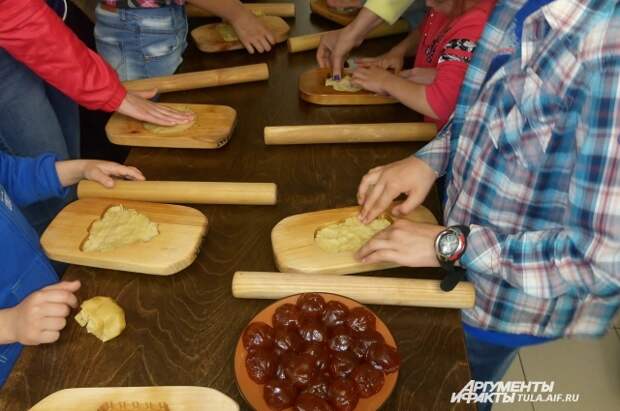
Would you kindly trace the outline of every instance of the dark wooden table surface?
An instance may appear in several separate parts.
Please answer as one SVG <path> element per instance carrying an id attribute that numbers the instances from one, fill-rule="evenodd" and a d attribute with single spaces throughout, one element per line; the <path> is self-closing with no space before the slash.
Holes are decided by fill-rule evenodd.
<path id="1" fill-rule="evenodd" d="M 23 411 L 46 396 L 63 388 L 118 386 L 188 385 L 213 387 L 234 398 L 244 409 L 248 409 L 237 389 L 233 373 L 233 353 L 236 341 L 248 321 L 271 301 L 261 300 L 238 300 L 231 296 L 231 277 L 236 270 L 275 271 L 270 242 L 270 230 L 279 220 L 293 214 L 353 205 L 358 181 L 369 168 L 403 158 L 421 147 L 415 143 L 346 145 L 270 146 L 263 145 L 263 127 L 269 125 L 391 122 L 416 121 L 420 117 L 403 106 L 335 107 L 313 106 L 298 99 L 297 78 L 301 72 L 315 66 L 314 51 L 290 55 L 283 44 L 267 55 L 251 56 L 244 52 L 200 54 L 190 42 L 182 72 L 263 62 L 270 64 L 270 81 L 167 94 L 162 101 L 227 104 L 238 110 L 238 124 L 229 144 L 220 150 L 133 149 L 126 163 L 140 167 L 150 180 L 171 180 L 277 182 L 279 189 L 279 203 L 275 206 L 198 206 L 209 218 L 209 230 L 197 259 L 189 268 L 174 276 L 160 277 L 75 266 L 69 267 L 64 279 L 81 279 L 80 300 L 103 294 L 116 299 L 126 312 L 127 327 L 121 336 L 104 344 L 78 326 L 71 318 L 56 344 L 26 348 L 0 395 L 0 410 Z M 428 410 L 469 409 L 466 404 L 451 405 L 450 394 L 459 391 L 470 378 L 458 310 L 372 306 L 373 310 L 387 323 L 396 338 L 403 360 L 397 387 L 384 410 Z M 306 1 L 297 1 L 297 19 L 288 19 L 294 35 L 336 28 L 333 24 L 310 14 Z M 357 54 L 374 55 L 388 49 L 399 38 L 368 41 Z M 439 277 L 437 270 L 395 269 L 373 275 Z M 434 192 L 425 204 L 438 215 L 438 204 Z"/>

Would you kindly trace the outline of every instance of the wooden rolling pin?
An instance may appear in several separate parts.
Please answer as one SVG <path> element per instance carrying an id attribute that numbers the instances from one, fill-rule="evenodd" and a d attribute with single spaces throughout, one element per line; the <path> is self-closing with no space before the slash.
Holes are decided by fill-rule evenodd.
<path id="1" fill-rule="evenodd" d="M 302 292 L 327 292 L 345 296 L 367 304 L 453 308 L 473 308 L 475 300 L 475 293 L 472 284 L 467 282 L 460 282 L 451 292 L 445 292 L 440 289 L 439 280 L 433 280 L 352 276 L 342 276 L 261 272 L 236 272 L 233 277 L 232 284 L 232 295 L 237 298 L 277 299 Z"/>
<path id="2" fill-rule="evenodd" d="M 187 90 L 241 83 L 265 80 L 269 78 L 269 70 L 266 63 L 260 63 L 251 65 L 241 66 L 187 73 L 179 74 L 168 76 L 154 77 L 146 79 L 126 81 L 122 83 L 128 91 L 136 91 L 157 89 L 159 93 Z"/>
<path id="3" fill-rule="evenodd" d="M 253 13 L 258 14 L 283 17 L 295 17 L 295 3 L 245 3 L 244 6 Z M 213 17 L 214 15 L 208 11 L 189 4 L 186 4 L 186 12 L 189 17 Z"/>
<path id="4" fill-rule="evenodd" d="M 329 32 L 320 32 L 311 34 L 293 37 L 290 37 L 287 41 L 289 52 L 294 53 L 318 48 L 322 35 Z M 381 25 L 370 32 L 366 37 L 366 39 L 384 37 L 408 32 L 410 29 L 408 23 L 404 20 L 400 20 L 392 25 Z"/>
<path id="5" fill-rule="evenodd" d="M 226 204 L 249 205 L 272 205 L 277 203 L 277 186 L 273 183 L 245 183 L 223 182 L 190 182 L 168 181 L 126 181 L 120 180 L 115 182 L 115 186 L 110 189 L 106 188 L 95 182 L 89 181 L 81 181 L 78 186 L 78 198 L 110 198 L 141 201 L 189 204 Z"/>
<path id="6" fill-rule="evenodd" d="M 272 126 L 264 128 L 264 140 L 266 145 L 300 144 L 341 143 L 393 142 L 400 141 L 428 141 L 435 137 L 437 132 L 436 125 L 431 123 L 385 123 L 383 124 L 354 124 L 320 125 L 284 126 Z"/>

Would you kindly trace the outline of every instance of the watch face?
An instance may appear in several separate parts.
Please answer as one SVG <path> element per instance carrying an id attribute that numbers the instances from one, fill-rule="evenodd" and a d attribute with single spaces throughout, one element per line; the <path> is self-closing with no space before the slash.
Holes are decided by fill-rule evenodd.
<path id="1" fill-rule="evenodd" d="M 439 250 L 440 254 L 447 257 L 452 255 L 458 250 L 459 246 L 459 240 L 456 234 L 452 233 L 448 233 L 444 235 L 440 238 L 439 244 Z"/>

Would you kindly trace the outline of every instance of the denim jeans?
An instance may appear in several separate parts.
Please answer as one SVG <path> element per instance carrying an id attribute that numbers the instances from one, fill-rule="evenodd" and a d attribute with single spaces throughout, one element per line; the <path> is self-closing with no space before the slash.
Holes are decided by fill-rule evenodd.
<path id="1" fill-rule="evenodd" d="M 24 65 L 16 60 L 4 50 L 0 48 L 0 140 L 0 149 L 10 154 L 20 156 L 34 156 L 47 152 L 55 153 L 59 160 L 74 159 L 79 158 L 80 150 L 79 113 L 77 104 L 56 89 L 45 82 Z M 40 234 L 63 207 L 75 198 L 75 192 L 71 190 L 66 197 L 44 201 L 25 207 L 21 210 L 35 230 Z"/>
<path id="2" fill-rule="evenodd" d="M 142 8 L 107 10 L 98 5 L 96 9 L 95 39 L 98 53 L 116 70 L 121 80 L 132 80 L 173 74 L 182 62 L 182 55 L 187 45 L 186 41 L 188 26 L 184 7 L 172 6 L 157 8 Z"/>
<path id="3" fill-rule="evenodd" d="M 491 344 L 465 333 L 465 338 L 468 356 L 473 380 L 478 381 L 501 381 L 518 352 L 517 348 L 508 347 L 499 345 Z M 492 403 L 477 403 L 478 411 L 491 411 Z"/>

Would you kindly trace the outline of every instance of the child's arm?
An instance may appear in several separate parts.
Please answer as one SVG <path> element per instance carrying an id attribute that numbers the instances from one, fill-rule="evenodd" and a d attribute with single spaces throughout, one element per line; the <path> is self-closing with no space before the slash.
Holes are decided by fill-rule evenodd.
<path id="1" fill-rule="evenodd" d="M 361 68 L 354 71 L 353 76 L 354 83 L 358 84 L 364 88 L 379 94 L 386 94 L 398 99 L 401 103 L 414 110 L 424 115 L 435 119 L 439 118 L 432 107 L 427 98 L 426 89 L 431 86 L 416 83 L 402 77 L 396 75 L 386 70 L 377 67 Z"/>
<path id="2" fill-rule="evenodd" d="M 68 161 L 60 161 L 56 163 L 56 171 L 61 184 L 65 187 L 76 184 L 83 179 L 86 179 L 98 182 L 109 189 L 114 186 L 114 181 L 113 176 L 135 180 L 145 180 L 144 176 L 137 168 L 107 161 L 95 160 L 70 160 Z"/>
<path id="3" fill-rule="evenodd" d="M 416 29 L 411 31 L 408 36 L 386 53 L 377 57 L 356 59 L 356 63 L 361 66 L 368 67 L 374 66 L 386 69 L 392 69 L 397 74 L 400 72 L 403 66 L 405 57 L 411 56 L 415 54 L 420 38 L 420 31 Z"/>
<path id="4" fill-rule="evenodd" d="M 209 11 L 214 14 L 230 22 L 233 26 L 241 42 L 250 54 L 253 54 L 255 50 L 260 53 L 271 50 L 272 45 L 275 44 L 275 38 L 271 31 L 266 28 L 256 16 L 243 6 L 239 0 L 187 0 L 196 6 Z"/>
<path id="5" fill-rule="evenodd" d="M 70 314 L 71 308 L 77 308 L 77 299 L 74 293 L 82 286 L 78 280 L 71 282 L 62 282 L 48 286 L 32 293 L 17 305 L 6 309 L 0 309 L 0 344 L 9 344 L 17 342 L 26 345 L 35 345 L 54 342 L 59 339 L 59 334 L 66 324 L 66 317 Z"/>

